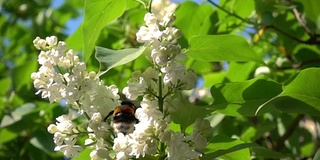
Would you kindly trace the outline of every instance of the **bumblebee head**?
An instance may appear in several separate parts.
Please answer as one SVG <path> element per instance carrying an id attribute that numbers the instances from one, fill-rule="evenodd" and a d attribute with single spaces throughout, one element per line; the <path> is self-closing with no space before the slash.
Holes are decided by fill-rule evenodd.
<path id="1" fill-rule="evenodd" d="M 130 114 L 134 115 L 135 113 L 136 108 L 134 104 L 130 101 L 123 101 L 120 106 L 119 106 L 114 109 L 113 114 L 114 116 L 124 113 Z"/>
<path id="2" fill-rule="evenodd" d="M 124 114 L 129 115 L 134 115 L 135 113 L 136 108 L 134 104 L 130 101 L 128 100 L 124 100 L 126 101 L 122 101 L 120 106 L 118 106 L 107 115 L 104 119 L 105 122 L 112 114 L 115 118 L 115 116 L 119 116 Z"/>

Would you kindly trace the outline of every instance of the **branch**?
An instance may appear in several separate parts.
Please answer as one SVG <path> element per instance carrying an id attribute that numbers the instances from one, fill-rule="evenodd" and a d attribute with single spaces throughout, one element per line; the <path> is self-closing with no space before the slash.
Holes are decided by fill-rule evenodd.
<path id="1" fill-rule="evenodd" d="M 307 43 L 307 41 L 304 41 L 298 38 L 287 33 L 273 25 L 269 25 L 265 27 L 267 28 L 271 28 L 288 37 L 289 37 L 289 38 L 301 43 Z"/>
<path id="2" fill-rule="evenodd" d="M 292 9 L 295 16 L 297 20 L 301 26 L 303 29 L 304 27 L 304 29 L 309 35 L 310 36 L 314 35 L 313 34 L 306 24 L 306 22 L 303 18 L 302 20 L 301 13 L 300 14 L 296 8 L 294 8 Z"/>
<path id="3" fill-rule="evenodd" d="M 278 140 L 274 148 L 275 151 L 279 151 L 282 150 L 282 149 L 284 146 L 285 141 L 292 135 L 294 131 L 299 125 L 300 120 L 305 116 L 300 114 L 293 120 L 293 122 L 292 123 L 281 138 Z"/>
<path id="4" fill-rule="evenodd" d="M 300 19 L 299 13 L 296 9 L 296 11 L 298 14 L 299 20 L 297 19 L 298 21 L 301 25 L 306 31 L 309 35 L 310 37 L 309 39 L 305 41 L 298 38 L 289 34 L 273 25 L 271 25 L 265 26 L 260 23 L 256 23 L 249 21 L 234 13 L 232 13 L 227 10 L 211 0 L 208 0 L 209 3 L 226 13 L 234 17 L 235 17 L 245 23 L 253 25 L 257 28 L 262 27 L 271 28 L 277 31 L 281 34 L 290 38 L 300 43 L 309 44 L 315 44 L 320 45 L 320 35 L 318 34 L 312 34 L 310 30 L 306 25 L 301 18 Z M 301 19 L 301 23 L 300 21 Z"/>

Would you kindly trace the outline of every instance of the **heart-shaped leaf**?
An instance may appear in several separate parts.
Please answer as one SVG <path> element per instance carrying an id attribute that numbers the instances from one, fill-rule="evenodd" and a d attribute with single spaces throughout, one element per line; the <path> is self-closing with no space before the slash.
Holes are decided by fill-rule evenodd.
<path id="1" fill-rule="evenodd" d="M 253 61 L 264 64 L 264 63 L 259 55 L 255 53 L 255 51 L 250 47 L 245 38 L 240 36 L 232 35 L 206 35 L 202 36 L 198 36 L 192 37 L 189 43 L 190 47 L 186 54 L 193 58 L 202 61 L 210 62 L 217 61 Z"/>
<path id="2" fill-rule="evenodd" d="M 82 30 L 84 42 L 83 53 L 83 55 L 86 62 L 90 57 L 92 53 L 97 39 L 98 39 L 100 32 L 106 25 L 122 15 L 124 13 L 126 6 L 126 0 L 86 0 L 85 2 L 84 19 L 82 26 Z"/>
<path id="3" fill-rule="evenodd" d="M 292 78 L 288 84 L 283 87 L 283 91 L 282 93 L 261 106 L 258 111 L 260 113 L 266 113 L 266 108 L 270 108 L 274 107 L 284 112 L 291 113 L 310 114 L 308 115 L 320 116 L 320 82 L 318 79 L 320 76 L 320 68 L 309 68 L 304 70 L 292 77 Z"/>

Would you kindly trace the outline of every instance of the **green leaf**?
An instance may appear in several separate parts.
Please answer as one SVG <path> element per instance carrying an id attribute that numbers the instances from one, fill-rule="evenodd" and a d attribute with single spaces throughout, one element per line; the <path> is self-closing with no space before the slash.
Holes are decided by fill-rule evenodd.
<path id="1" fill-rule="evenodd" d="M 35 147 L 47 153 L 51 152 L 53 151 L 55 146 L 52 140 L 52 138 L 53 136 L 46 131 L 38 130 L 34 132 L 33 132 L 32 136 L 30 140 L 30 144 L 31 144 Z"/>
<path id="2" fill-rule="evenodd" d="M 88 159 L 89 156 L 90 158 L 90 154 L 92 150 L 92 149 L 88 147 L 85 147 L 83 151 L 80 152 L 78 157 L 71 158 L 74 160 L 84 160 Z"/>
<path id="3" fill-rule="evenodd" d="M 32 80 L 30 77 L 31 73 L 35 71 L 36 71 L 37 67 L 37 61 L 35 60 L 31 61 L 29 61 L 24 63 L 24 64 L 17 67 L 13 69 L 12 74 L 12 81 L 13 85 L 16 90 L 26 89 L 30 89 L 31 88 Z"/>
<path id="4" fill-rule="evenodd" d="M 291 113 L 310 114 L 308 115 L 320 116 L 320 83 L 318 79 L 320 76 L 320 68 L 308 68 L 295 75 L 286 86 L 284 86 L 282 93 L 271 100 L 267 103 L 263 105 L 259 108 L 258 112 L 263 113 L 267 112 L 263 108 L 270 108 L 274 107 L 284 112 Z"/>
<path id="5" fill-rule="evenodd" d="M 320 158 L 320 149 L 318 149 L 313 159 L 314 160 L 319 160 Z"/>
<path id="6" fill-rule="evenodd" d="M 294 159 L 294 157 L 286 154 L 284 153 L 277 152 L 266 148 L 264 147 L 258 146 L 260 147 L 254 147 L 250 148 L 254 157 L 258 158 L 267 159 L 278 159 L 285 158 Z"/>
<path id="7" fill-rule="evenodd" d="M 206 87 L 210 87 L 215 84 L 221 83 L 225 80 L 225 76 L 226 76 L 225 72 L 211 72 L 207 74 L 203 74 L 204 83 L 203 86 Z"/>
<path id="8" fill-rule="evenodd" d="M 231 62 L 230 61 L 229 66 L 226 76 L 228 80 L 232 82 L 237 81 L 243 81 L 248 79 L 254 70 L 256 63 L 254 62 Z"/>
<path id="9" fill-rule="evenodd" d="M 247 128 L 241 136 L 241 140 L 243 140 L 245 142 L 251 142 L 255 141 L 260 138 L 267 132 L 272 130 L 276 128 L 276 124 L 274 123 L 266 122 L 268 123 L 260 123 L 262 124 L 256 127 L 253 127 L 251 126 Z"/>
<path id="10" fill-rule="evenodd" d="M 211 160 L 219 157 L 220 158 L 230 160 L 242 160 L 249 159 L 253 156 L 257 158 L 284 158 L 289 157 L 288 155 L 277 152 L 266 148 L 262 146 L 258 145 L 254 143 L 245 143 L 242 141 L 237 139 L 233 139 L 223 135 L 218 135 L 210 139 L 210 140 L 203 157 L 202 156 L 201 160 Z M 251 150 L 252 154 L 253 155 L 250 154 L 249 150 Z"/>
<path id="11" fill-rule="evenodd" d="M 199 35 L 203 35 L 207 34 L 210 29 L 212 22 L 210 21 L 210 17 L 213 11 L 212 6 L 208 5 L 210 4 L 206 4 L 198 5 L 197 3 L 189 1 L 188 1 L 181 3 L 179 7 L 175 13 L 177 17 L 175 24 L 182 32 L 184 37 L 189 40 L 192 36 Z"/>
<path id="12" fill-rule="evenodd" d="M 240 16 L 240 17 L 245 18 L 249 17 L 254 11 L 255 4 L 254 1 L 250 0 L 237 0 L 230 3 L 233 3 L 233 6 L 232 7 L 235 13 Z"/>
<path id="13" fill-rule="evenodd" d="M 134 48 L 119 50 L 114 50 L 97 46 L 95 55 L 97 60 L 100 62 L 100 71 L 103 71 L 99 74 L 101 75 L 105 73 L 114 67 L 122 65 L 132 61 L 139 57 L 145 50 L 147 48 L 143 47 L 142 47 L 138 49 Z"/>
<path id="14" fill-rule="evenodd" d="M 82 25 L 80 25 L 76 30 L 76 31 L 69 36 L 68 37 L 65 42 L 68 44 L 68 47 L 73 49 L 74 50 L 81 50 L 83 47 L 83 38 L 82 29 Z"/>
<path id="15" fill-rule="evenodd" d="M 13 124 L 21 120 L 23 116 L 24 116 L 30 113 L 35 110 L 35 105 L 32 103 L 27 103 L 23 105 L 14 110 L 10 115 L 5 115 L 2 120 L 0 126 L 0 128 L 2 128 Z"/>
<path id="16" fill-rule="evenodd" d="M 189 40 L 190 47 L 187 53 L 190 57 L 198 60 L 207 62 L 220 61 L 253 61 L 264 64 L 261 58 L 254 51 L 249 45 L 246 40 L 246 39 L 240 36 L 232 35 L 208 35 L 204 36 L 196 36 L 192 37 L 190 41 Z"/>
<path id="17" fill-rule="evenodd" d="M 252 143 L 245 143 L 240 140 L 233 139 L 223 135 L 218 135 L 214 137 L 209 141 L 209 145 L 207 147 L 208 151 L 204 152 L 204 156 L 200 159 L 208 160 L 207 159 L 213 160 L 212 159 L 219 157 L 223 159 L 234 160 L 247 160 L 245 159 L 251 160 L 250 156 L 250 152 L 249 148 L 252 147 L 256 147 L 259 145 Z"/>
<path id="18" fill-rule="evenodd" d="M 264 76 L 260 76 L 251 80 L 240 82 L 227 83 L 217 84 L 211 87 L 211 94 L 214 99 L 212 106 L 213 107 L 209 109 L 217 110 L 217 112 L 232 116 L 255 116 L 255 113 L 259 106 L 263 104 L 272 98 L 276 96 L 282 92 L 282 86 L 279 84 L 271 80 Z M 270 107 L 268 111 L 272 110 Z"/>
<path id="19" fill-rule="evenodd" d="M 0 95 L 2 96 L 7 95 L 5 94 L 9 91 L 11 84 L 11 80 L 8 76 L 8 78 L 4 78 L 0 80 L 0 87 L 1 85 Z"/>
<path id="20" fill-rule="evenodd" d="M 17 132 L 12 131 L 6 128 L 2 128 L 1 130 L 0 128 L 0 137 L 1 137 L 0 141 L 0 145 L 1 145 L 14 139 L 19 136 L 19 133 Z"/>
<path id="21" fill-rule="evenodd" d="M 187 127 L 195 122 L 197 118 L 203 118 L 207 116 L 210 113 L 205 107 L 201 106 L 197 106 L 187 101 L 182 101 L 183 105 L 180 106 L 177 111 L 171 114 L 171 117 L 174 123 L 179 124 L 181 125 L 182 129 L 183 132 Z"/>
<path id="22" fill-rule="evenodd" d="M 90 57 L 94 48 L 95 43 L 99 36 L 100 32 L 106 25 L 122 15 L 124 13 L 126 6 L 126 0 L 86 0 L 85 3 L 84 20 L 82 25 L 82 29 L 84 42 L 84 47 L 83 53 L 85 61 L 87 61 Z"/>
<path id="23" fill-rule="evenodd" d="M 311 19 L 314 23 L 317 23 L 319 21 L 320 15 L 319 8 L 320 10 L 320 1 L 316 0 L 297 0 L 303 4 L 304 9 L 303 11 L 307 17 Z"/>
<path id="24" fill-rule="evenodd" d="M 312 140 L 311 142 L 301 146 L 301 155 L 305 157 L 311 157 L 313 155 L 314 149 L 316 146 L 314 145 L 316 145 Z"/>

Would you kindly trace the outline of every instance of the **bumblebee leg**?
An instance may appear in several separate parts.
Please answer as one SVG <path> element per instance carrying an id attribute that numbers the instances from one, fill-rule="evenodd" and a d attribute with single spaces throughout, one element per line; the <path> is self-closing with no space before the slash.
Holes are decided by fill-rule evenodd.
<path id="1" fill-rule="evenodd" d="M 110 111 L 108 115 L 104 118 L 104 122 L 106 122 L 106 121 L 114 112 L 114 110 L 113 110 L 111 111 Z"/>
<path id="2" fill-rule="evenodd" d="M 136 124 L 140 122 L 136 117 Z"/>

